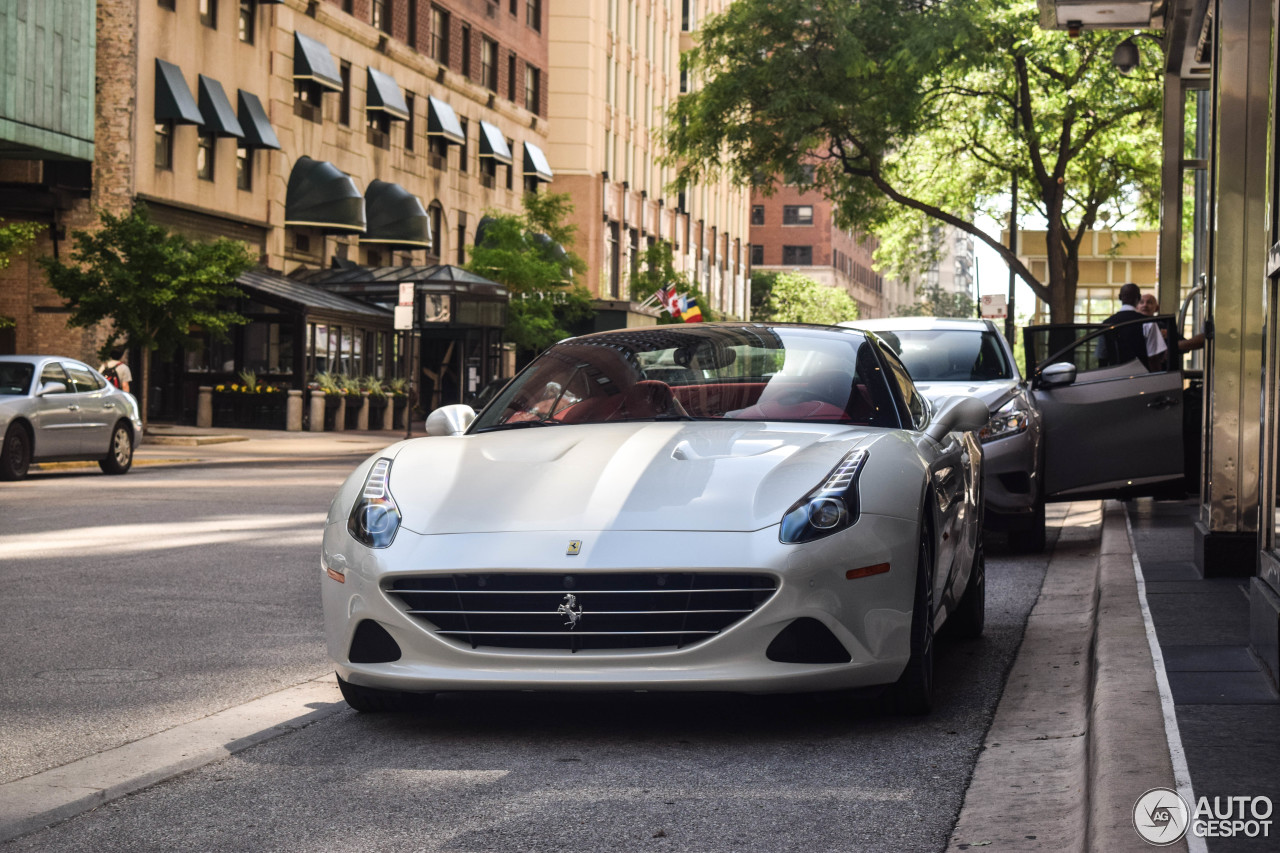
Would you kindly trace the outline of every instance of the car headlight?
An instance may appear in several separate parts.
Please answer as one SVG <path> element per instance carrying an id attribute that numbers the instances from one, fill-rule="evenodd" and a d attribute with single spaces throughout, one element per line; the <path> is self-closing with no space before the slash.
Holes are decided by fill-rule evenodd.
<path id="1" fill-rule="evenodd" d="M 858 479 L 868 457 L 866 450 L 854 450 L 847 454 L 821 483 L 793 505 L 782 518 L 779 536 L 781 542 L 791 544 L 813 541 L 846 528 L 856 522 L 859 512 Z"/>
<path id="2" fill-rule="evenodd" d="M 374 463 L 367 476 L 359 498 L 351 510 L 347 527 L 350 534 L 357 541 L 371 548 L 385 548 L 391 544 L 400 525 L 401 515 L 397 505 L 388 488 L 391 459 L 381 458 Z"/>
<path id="3" fill-rule="evenodd" d="M 984 443 L 1025 432 L 1029 425 L 1030 417 L 1028 411 L 1015 405 L 1016 401 L 1011 400 L 992 416 L 988 424 L 979 431 L 979 440 Z"/>

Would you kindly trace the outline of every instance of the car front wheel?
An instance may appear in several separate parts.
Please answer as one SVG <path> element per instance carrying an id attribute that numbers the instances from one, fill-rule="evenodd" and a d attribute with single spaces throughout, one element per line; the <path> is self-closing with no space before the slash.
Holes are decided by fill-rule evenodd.
<path id="1" fill-rule="evenodd" d="M 22 479 L 26 475 L 31 462 L 31 455 L 32 449 L 29 435 L 23 427 L 18 424 L 12 424 L 6 433 L 0 453 L 0 480 L 11 481 Z"/>
<path id="2" fill-rule="evenodd" d="M 919 547 L 919 562 L 917 571 L 910 639 L 910 658 L 905 669 L 893 688 L 892 696 L 895 709 L 901 714 L 918 715 L 927 713 L 932 709 L 934 670 L 934 620 L 932 578 L 933 574 L 932 551 L 928 540 L 922 540 Z"/>
<path id="3" fill-rule="evenodd" d="M 344 699 L 353 710 L 362 713 L 399 712 L 425 709 L 434 698 L 434 694 L 424 693 L 409 693 L 365 687 L 347 682 L 338 676 L 338 685 Z"/>
<path id="4" fill-rule="evenodd" d="M 108 455 L 99 461 L 99 466 L 105 473 L 117 475 L 127 473 L 131 467 L 133 459 L 133 445 L 129 430 L 122 422 L 114 427 L 111 437 Z"/>

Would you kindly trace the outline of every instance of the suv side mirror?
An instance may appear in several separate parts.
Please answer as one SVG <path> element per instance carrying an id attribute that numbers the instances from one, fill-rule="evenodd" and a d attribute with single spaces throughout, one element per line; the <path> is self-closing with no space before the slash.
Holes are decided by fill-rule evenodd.
<path id="1" fill-rule="evenodd" d="M 1049 388 L 1064 386 L 1074 383 L 1077 373 L 1075 365 L 1067 362 L 1059 362 L 1047 366 L 1040 372 L 1038 384 L 1040 387 Z"/>
<path id="2" fill-rule="evenodd" d="M 426 420 L 425 427 L 428 436 L 454 436 L 461 435 L 470 425 L 477 415 L 471 406 L 460 404 L 455 404 L 442 407 L 431 412 Z"/>

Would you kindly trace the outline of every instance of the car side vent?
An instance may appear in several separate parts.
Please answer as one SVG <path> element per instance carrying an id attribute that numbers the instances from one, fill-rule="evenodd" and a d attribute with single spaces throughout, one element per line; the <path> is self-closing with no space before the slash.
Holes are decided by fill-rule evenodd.
<path id="1" fill-rule="evenodd" d="M 766 654 L 768 659 L 775 662 L 808 664 L 847 663 L 852 659 L 848 651 L 824 624 L 813 618 L 803 617 L 795 620 L 777 635 L 768 647 Z"/>
<path id="2" fill-rule="evenodd" d="M 347 658 L 353 663 L 387 663 L 399 660 L 402 654 L 399 646 L 387 631 L 377 622 L 367 619 L 360 622 L 356 629 Z"/>

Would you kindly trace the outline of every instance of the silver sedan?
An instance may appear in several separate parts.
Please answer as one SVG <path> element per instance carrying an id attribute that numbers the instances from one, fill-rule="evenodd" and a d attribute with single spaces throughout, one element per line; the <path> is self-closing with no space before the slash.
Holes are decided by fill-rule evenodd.
<path id="1" fill-rule="evenodd" d="M 143 431 L 138 404 L 132 395 L 115 388 L 90 366 L 70 358 L 46 355 L 0 355 L 0 433 L 4 439 L 0 454 L 0 480 L 17 480 L 25 477 L 32 462 L 96 460 L 105 473 L 124 474 L 131 468 L 134 452 Z"/>

